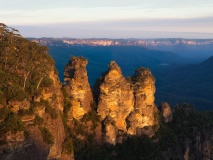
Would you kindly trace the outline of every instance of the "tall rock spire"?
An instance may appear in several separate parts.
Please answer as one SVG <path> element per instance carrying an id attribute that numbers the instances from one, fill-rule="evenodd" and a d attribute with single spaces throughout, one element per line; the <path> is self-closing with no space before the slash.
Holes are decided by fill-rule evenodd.
<path id="1" fill-rule="evenodd" d="M 103 74 L 101 78 L 97 82 L 95 87 L 98 94 L 95 95 L 99 97 L 96 97 L 98 104 L 97 112 L 101 116 L 103 132 L 105 136 L 105 141 L 114 144 L 120 140 L 119 136 L 123 137 L 122 134 L 125 133 L 132 135 L 142 134 L 146 134 L 151 137 L 155 131 L 152 130 L 144 132 L 143 129 L 145 127 L 149 127 L 158 124 L 155 114 L 159 111 L 158 110 L 154 103 L 155 83 L 155 79 L 149 70 L 144 68 L 140 68 L 136 70 L 135 75 L 131 79 L 131 81 L 127 81 L 123 76 L 120 68 L 113 60 L 108 67 L 108 71 Z"/>
<path id="2" fill-rule="evenodd" d="M 134 92 L 134 112 L 131 113 L 127 119 L 129 125 L 128 128 L 128 133 L 133 135 L 138 134 L 146 134 L 150 136 L 152 136 L 153 132 L 152 129 L 149 133 L 145 132 L 142 128 L 156 125 L 158 122 L 157 116 L 158 114 L 158 110 L 154 102 L 155 98 L 154 95 L 156 90 L 155 85 L 155 79 L 150 70 L 146 68 L 141 67 L 136 70 L 134 75 L 132 78 L 132 85 Z"/>
<path id="3" fill-rule="evenodd" d="M 117 134 L 115 130 L 119 130 L 126 131 L 126 118 L 129 114 L 134 109 L 133 104 L 133 91 L 131 90 L 130 83 L 127 82 L 123 76 L 120 67 L 113 61 L 109 63 L 108 70 L 100 79 L 101 79 L 98 87 L 99 88 L 98 103 L 98 107 L 97 111 L 104 123 L 103 123 L 105 130 L 106 136 L 110 135 L 110 137 L 107 137 L 106 140 L 107 141 L 111 143 L 115 143 Z M 110 119 L 110 123 L 106 123 L 105 124 L 106 118 L 108 122 Z"/>
<path id="4" fill-rule="evenodd" d="M 72 106 L 69 114 L 67 115 L 72 115 L 73 117 L 74 118 L 78 120 L 83 117 L 83 115 L 91 110 L 91 103 L 93 102 L 93 98 L 90 86 L 88 80 L 86 66 L 88 62 L 87 60 L 81 57 L 71 57 L 71 58 L 68 64 L 66 65 L 64 73 L 65 88 L 69 96 L 71 105 Z"/>

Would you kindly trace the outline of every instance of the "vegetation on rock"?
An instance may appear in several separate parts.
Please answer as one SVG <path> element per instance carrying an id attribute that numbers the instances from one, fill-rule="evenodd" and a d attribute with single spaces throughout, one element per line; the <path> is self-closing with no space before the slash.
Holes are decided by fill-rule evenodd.
<path id="1" fill-rule="evenodd" d="M 43 122 L 44 121 L 43 118 L 41 118 L 37 113 L 34 119 L 34 125 L 39 125 L 40 126 Z"/>
<path id="2" fill-rule="evenodd" d="M 48 144 L 53 144 L 54 143 L 52 134 L 51 134 L 47 128 L 43 127 L 39 127 L 40 130 L 43 138 L 43 141 Z"/>
<path id="3" fill-rule="evenodd" d="M 34 156 L 30 152 L 34 152 L 45 157 L 50 156 L 56 157 L 61 155 L 63 136 L 64 132 L 60 117 L 59 116 L 59 109 L 63 110 L 63 96 L 60 88 L 61 86 L 54 66 L 55 62 L 48 54 L 48 48 L 44 46 L 41 46 L 35 42 L 32 42 L 22 37 L 16 29 L 8 27 L 4 24 L 0 23 L 0 141 L 9 142 L 1 146 L 0 150 L 7 152 L 9 156 L 14 156 L 16 160 L 19 154 L 25 157 L 24 159 Z M 39 142 L 40 138 L 39 134 L 41 134 L 43 139 L 44 145 Z M 33 145 L 32 151 L 30 151 L 24 147 Z M 57 152 L 51 149 L 52 145 L 54 149 L 57 146 Z M 2 157 L 2 152 L 0 152 L 0 160 Z M 53 122 L 57 122 L 52 128 Z M 46 147 L 45 144 L 52 144 Z M 31 143 L 35 141 L 35 145 Z M 9 159 L 6 155 L 5 159 Z M 40 128 L 40 133 L 38 132 Z"/>
<path id="4" fill-rule="evenodd" d="M 47 54 L 48 48 L 43 46 L 39 46 L 37 43 L 29 41 L 23 38 L 19 35 L 18 31 L 3 24 L 0 24 L 0 48 L 1 52 L 0 59 L 0 90 L 4 93 L 4 97 L 5 101 L 18 100 L 22 100 L 25 98 L 29 99 L 34 96 L 38 95 L 43 87 L 49 87 L 52 83 L 49 77 L 48 72 L 54 64 L 53 59 Z"/>
<path id="5" fill-rule="evenodd" d="M 0 124 L 0 137 L 4 136 L 7 133 L 11 131 L 12 133 L 16 133 L 18 131 L 23 131 L 24 129 L 23 123 L 17 115 L 10 111 L 10 112 L 6 114 L 5 118 Z"/>

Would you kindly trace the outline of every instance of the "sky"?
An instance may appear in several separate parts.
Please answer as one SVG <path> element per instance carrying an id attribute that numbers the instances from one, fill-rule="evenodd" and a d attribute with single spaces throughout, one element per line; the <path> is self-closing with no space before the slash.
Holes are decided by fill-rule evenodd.
<path id="1" fill-rule="evenodd" d="M 59 38 L 63 37 L 78 38 L 205 38 L 213 38 L 213 0 L 133 0 L 56 0 L 0 0 L 0 22 L 4 23 L 8 26 L 13 27 L 19 30 L 22 36 L 27 37 L 52 37 Z"/>

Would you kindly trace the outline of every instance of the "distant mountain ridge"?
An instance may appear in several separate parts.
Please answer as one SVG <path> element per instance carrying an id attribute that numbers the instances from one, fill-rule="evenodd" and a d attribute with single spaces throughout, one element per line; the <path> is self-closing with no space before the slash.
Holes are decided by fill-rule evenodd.
<path id="1" fill-rule="evenodd" d="M 100 39 L 82 39 L 64 38 L 28 38 L 32 41 L 39 43 L 43 45 L 53 45 L 57 42 L 59 44 L 80 45 L 99 46 L 159 46 L 164 45 L 168 46 L 187 45 L 191 46 L 198 45 L 213 45 L 213 39 L 186 39 L 176 38 L 148 39 L 104 39 L 106 38 Z"/>

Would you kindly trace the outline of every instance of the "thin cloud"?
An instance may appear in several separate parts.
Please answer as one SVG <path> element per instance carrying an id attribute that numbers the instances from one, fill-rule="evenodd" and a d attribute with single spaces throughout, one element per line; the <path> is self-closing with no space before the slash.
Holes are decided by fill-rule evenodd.
<path id="1" fill-rule="evenodd" d="M 145 19 L 125 20 L 102 21 L 82 22 L 58 23 L 49 25 L 31 26 L 12 26 L 18 28 L 23 35 L 27 37 L 64 37 L 87 38 L 95 37 L 98 38 L 162 38 L 161 35 L 165 38 L 173 38 L 177 37 L 188 38 L 213 38 L 213 17 L 202 17 L 204 18 L 181 19 L 155 19 L 149 20 Z"/>

